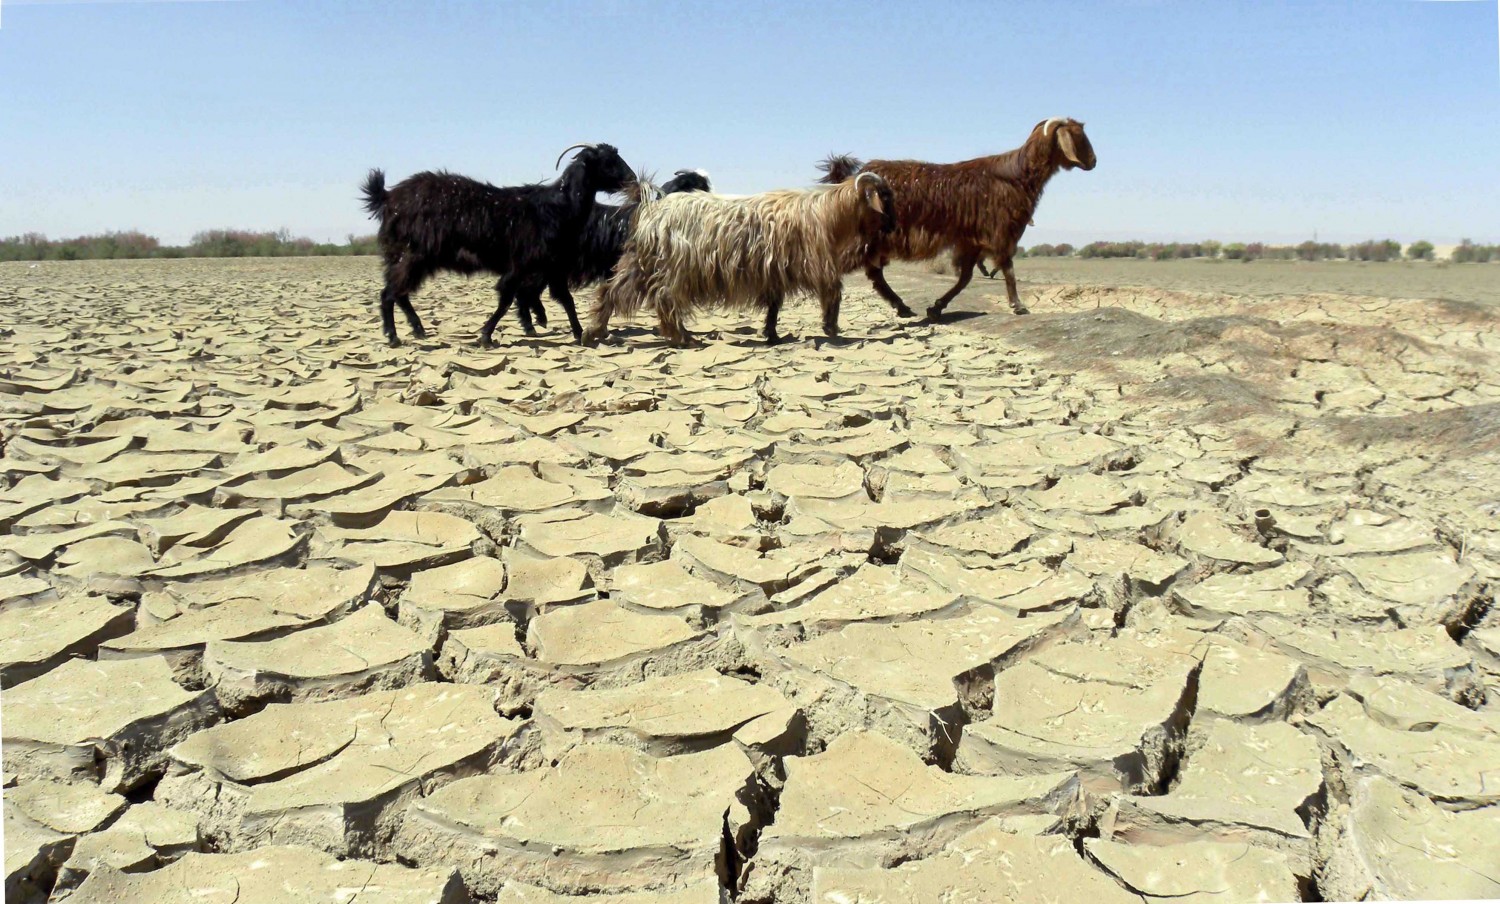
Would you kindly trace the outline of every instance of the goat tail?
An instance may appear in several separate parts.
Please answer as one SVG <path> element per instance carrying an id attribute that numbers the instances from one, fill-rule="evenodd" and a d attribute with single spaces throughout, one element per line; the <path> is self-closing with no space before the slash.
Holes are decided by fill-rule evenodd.
<path id="1" fill-rule="evenodd" d="M 383 219 L 385 212 L 389 194 L 385 186 L 385 176 L 382 170 L 377 168 L 371 170 L 363 186 L 364 206 L 372 218 Z"/>
<path id="2" fill-rule="evenodd" d="M 843 182 L 860 171 L 864 165 L 863 161 L 846 154 L 831 154 L 817 166 L 826 174 L 817 181 L 824 184 L 837 184 Z"/>

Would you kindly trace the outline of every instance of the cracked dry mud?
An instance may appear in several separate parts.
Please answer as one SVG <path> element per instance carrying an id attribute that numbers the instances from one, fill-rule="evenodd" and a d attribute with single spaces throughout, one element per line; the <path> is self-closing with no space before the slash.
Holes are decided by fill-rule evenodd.
<path id="1" fill-rule="evenodd" d="M 1500 431 L 1500 319 L 1479 305 L 1324 294 L 1234 295 L 1070 285 L 1028 286 L 1032 317 L 1012 318 L 991 284 L 973 284 L 948 325 L 898 324 L 858 277 L 849 279 L 842 342 L 822 342 L 811 302 L 794 302 L 783 317 L 800 340 L 765 348 L 752 318 L 711 317 L 704 347 L 676 351 L 630 323 L 600 349 L 580 349 L 557 329 L 486 352 L 468 342 L 493 300 L 485 281 L 439 280 L 417 301 L 437 337 L 392 351 L 378 340 L 372 260 L 292 260 L 0 266 L 0 420 L 0 628 L 7 902 L 346 901 L 666 904 L 1253 900 L 1500 897 Z M 920 298 L 942 290 L 943 277 L 897 269 L 897 287 Z"/>

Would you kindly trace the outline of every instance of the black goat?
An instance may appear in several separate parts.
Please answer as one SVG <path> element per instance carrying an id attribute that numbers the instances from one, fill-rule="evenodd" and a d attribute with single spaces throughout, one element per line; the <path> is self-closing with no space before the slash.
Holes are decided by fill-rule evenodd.
<path id="1" fill-rule="evenodd" d="M 624 245 L 629 236 L 631 220 L 640 197 L 636 195 L 624 205 L 596 204 L 580 237 L 577 253 L 567 282 L 570 289 L 577 290 L 606 279 L 611 275 L 623 252 Z M 645 173 L 638 176 L 635 187 L 626 186 L 625 193 L 654 191 L 662 195 L 686 191 L 711 191 L 706 173 L 700 170 L 677 170 L 673 179 L 656 188 Z M 545 327 L 549 323 L 540 299 L 541 286 L 535 286 L 535 292 L 517 298 L 517 311 L 528 310 L 536 323 Z"/>
<path id="2" fill-rule="evenodd" d="M 569 279 L 569 286 L 579 288 L 605 280 L 611 275 L 620 259 L 630 232 L 631 220 L 640 201 L 635 200 L 622 205 L 596 205 L 580 240 L 579 253 Z M 705 174 L 700 171 L 677 170 L 673 179 L 660 186 L 660 193 L 664 195 L 689 191 L 711 191 L 711 186 Z M 649 191 L 649 180 L 642 176 L 640 180 L 642 191 Z"/>
<path id="3" fill-rule="evenodd" d="M 576 338 L 582 335 L 568 283 L 582 234 L 595 205 L 596 193 L 620 191 L 634 176 L 613 145 L 584 145 L 568 147 L 558 161 L 574 148 L 583 148 L 555 182 L 503 188 L 445 172 L 421 172 L 386 190 L 382 171 L 372 170 L 363 188 L 366 209 L 381 221 L 378 237 L 384 258 L 385 284 L 380 300 L 383 332 L 392 347 L 400 344 L 394 325 L 394 307 L 400 306 L 417 338 L 425 338 L 425 330 L 408 297 L 431 275 L 445 270 L 467 275 L 484 271 L 499 274 L 497 307 L 482 329 L 480 343 L 490 347 L 495 327 L 514 299 L 538 296 L 543 285 L 564 307 Z M 532 335 L 531 306 L 524 303 L 517 308 L 524 331 Z"/>
<path id="4" fill-rule="evenodd" d="M 631 221 L 639 202 L 639 196 L 623 205 L 596 204 L 580 237 L 577 256 L 573 259 L 568 278 L 569 289 L 577 290 L 607 279 L 619 261 L 630 232 Z M 711 191 L 711 186 L 705 172 L 691 170 L 677 170 L 672 179 L 655 189 L 645 174 L 638 176 L 636 188 L 626 187 L 626 193 L 656 191 L 662 195 L 691 191 Z M 527 309 L 538 324 L 546 326 L 548 321 L 540 300 L 540 286 L 536 286 L 534 293 L 517 298 L 518 310 Z"/>

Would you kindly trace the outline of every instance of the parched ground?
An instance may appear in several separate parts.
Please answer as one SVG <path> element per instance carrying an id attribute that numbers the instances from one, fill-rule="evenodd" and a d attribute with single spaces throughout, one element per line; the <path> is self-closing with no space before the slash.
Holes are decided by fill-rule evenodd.
<path id="1" fill-rule="evenodd" d="M 1146 286 L 1163 289 L 1256 296 L 1296 295 L 1326 293 L 1412 299 L 1443 299 L 1491 305 L 1500 304 L 1500 264 L 1454 264 L 1450 262 L 1361 262 L 1339 261 L 1312 262 L 1263 260 L 1252 262 L 1198 259 L 1167 261 L 1127 259 L 1033 258 L 1017 261 L 1019 278 L 1037 283 L 1107 286 Z"/>
<path id="2" fill-rule="evenodd" d="M 372 259 L 7 265 L 1 268 L 0 630 L 7 902 L 461 902 L 688 902 L 1214 901 L 1500 897 L 1500 432 L 1500 322 L 1462 285 L 1424 300 L 1338 294 L 1264 284 L 1213 291 L 1028 281 L 1029 318 L 1005 314 L 1001 284 L 977 279 L 943 326 L 898 322 L 858 276 L 849 278 L 840 343 L 817 335 L 815 304 L 796 301 L 783 317 L 797 341 L 766 349 L 750 318 L 703 321 L 704 347 L 675 351 L 628 323 L 600 350 L 575 347 L 557 327 L 528 342 L 507 322 L 498 351 L 468 345 L 494 299 L 488 281 L 440 280 L 416 301 L 436 338 L 393 350 L 379 344 Z M 893 282 L 922 300 L 941 292 L 948 278 L 910 267 Z"/>

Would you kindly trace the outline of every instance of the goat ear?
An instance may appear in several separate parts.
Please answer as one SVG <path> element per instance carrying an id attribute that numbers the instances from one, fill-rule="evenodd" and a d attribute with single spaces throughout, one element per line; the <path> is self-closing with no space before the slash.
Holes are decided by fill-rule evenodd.
<path id="1" fill-rule="evenodd" d="M 1058 145 L 1067 159 L 1072 163 L 1076 165 L 1081 165 L 1081 162 L 1077 154 L 1071 132 L 1066 128 L 1062 128 L 1057 131 L 1057 137 Z"/>

